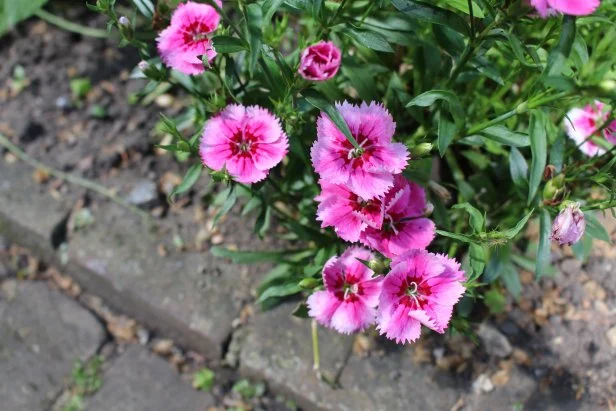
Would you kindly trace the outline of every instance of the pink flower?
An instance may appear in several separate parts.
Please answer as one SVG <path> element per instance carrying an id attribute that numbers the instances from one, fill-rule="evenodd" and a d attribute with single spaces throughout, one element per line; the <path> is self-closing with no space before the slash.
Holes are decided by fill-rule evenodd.
<path id="1" fill-rule="evenodd" d="M 615 144 L 616 144 L 616 120 L 614 120 L 607 126 L 603 129 L 604 136 L 610 143 Z"/>
<path id="2" fill-rule="evenodd" d="M 554 220 L 551 233 L 550 239 L 557 242 L 561 245 L 571 245 L 578 242 L 582 237 L 585 231 L 586 225 L 585 218 L 583 212 L 581 211 L 578 203 L 572 203 L 565 207 Z"/>
<path id="3" fill-rule="evenodd" d="M 465 278 L 464 272 L 460 270 L 460 263 L 443 255 L 433 254 L 423 250 L 412 250 L 392 260 L 390 273 L 384 279 L 379 300 L 379 307 L 377 315 L 377 329 L 388 338 L 400 343 L 413 342 L 420 336 L 422 324 L 436 332 L 443 333 L 447 327 L 455 305 L 465 292 L 465 288 L 461 283 Z"/>
<path id="4" fill-rule="evenodd" d="M 381 104 L 373 103 L 356 106 L 345 102 L 336 106 L 359 145 L 359 149 L 354 148 L 342 133 L 323 112 L 317 121 L 317 141 L 312 145 L 311 154 L 313 166 L 322 179 L 334 184 L 346 185 L 351 191 L 364 199 L 371 199 L 384 193 L 393 185 L 393 175 L 401 173 L 406 166 L 409 155 L 404 144 L 391 142 L 395 129 L 395 124 L 390 114 Z"/>
<path id="5" fill-rule="evenodd" d="M 341 53 L 338 47 L 332 42 L 322 41 L 310 46 L 303 51 L 301 56 L 300 65 L 298 71 L 302 77 L 310 81 L 325 81 L 335 76 L 339 69 L 341 62 Z"/>
<path id="6" fill-rule="evenodd" d="M 360 331 L 374 323 L 381 286 L 382 277 L 371 278 L 374 272 L 356 259 L 369 260 L 373 258 L 372 253 L 365 249 L 357 247 L 347 249 L 340 257 L 332 257 L 325 265 L 323 271 L 323 279 L 326 290 L 314 292 L 308 299 L 307 303 L 309 310 L 309 315 L 325 326 L 333 328 L 341 333 L 347 334 Z"/>
<path id="7" fill-rule="evenodd" d="M 157 39 L 159 54 L 166 65 L 186 74 L 193 75 L 203 73 L 204 67 L 200 56 L 206 55 L 209 63 L 217 54 L 213 48 L 212 43 L 208 35 L 216 29 L 220 21 L 220 17 L 215 8 L 209 5 L 197 3 L 189 2 L 180 4 L 173 14 L 170 25 L 160 33 Z M 218 1 L 220 7 L 222 3 Z"/>
<path id="8" fill-rule="evenodd" d="M 559 13 L 576 16 L 583 16 L 592 14 L 600 5 L 600 0 L 530 0 L 531 5 L 534 6 L 538 13 L 543 17 L 545 17 Z"/>
<path id="9" fill-rule="evenodd" d="M 576 142 L 582 152 L 591 157 L 604 154 L 605 150 L 592 140 L 592 137 L 601 137 L 599 131 L 605 122 L 609 117 L 609 112 L 605 108 L 605 104 L 599 101 L 596 101 L 592 104 L 587 105 L 583 108 L 575 108 L 569 111 L 564 121 L 565 130 L 570 138 Z M 604 130 L 604 135 L 610 142 L 614 143 L 616 139 L 609 129 Z"/>
<path id="10" fill-rule="evenodd" d="M 346 241 L 355 242 L 359 240 L 361 232 L 369 226 L 377 229 L 381 228 L 383 220 L 383 204 L 379 198 L 365 200 L 350 191 L 347 186 L 341 185 L 331 184 L 325 181 L 321 181 L 321 194 L 314 199 L 319 202 L 317 213 L 317 220 L 322 221 L 322 227 L 334 227 L 335 231 L 338 236 Z"/>
<path id="11" fill-rule="evenodd" d="M 435 237 L 435 224 L 429 219 L 424 217 L 427 207 L 425 192 L 422 187 L 415 183 L 407 181 L 403 176 L 396 176 L 394 186 L 386 195 L 383 201 L 385 205 L 382 228 L 368 227 L 360 234 L 360 242 L 378 251 L 389 258 L 402 254 L 411 249 L 425 249 Z"/>
<path id="12" fill-rule="evenodd" d="M 267 175 L 269 170 L 277 165 L 287 153 L 288 141 L 286 134 L 282 130 L 279 120 L 266 109 L 256 106 L 229 105 L 220 113 L 208 121 L 203 132 L 200 145 L 200 155 L 203 163 L 211 169 L 218 170 L 225 168 L 239 183 L 253 183 L 264 179 Z"/>

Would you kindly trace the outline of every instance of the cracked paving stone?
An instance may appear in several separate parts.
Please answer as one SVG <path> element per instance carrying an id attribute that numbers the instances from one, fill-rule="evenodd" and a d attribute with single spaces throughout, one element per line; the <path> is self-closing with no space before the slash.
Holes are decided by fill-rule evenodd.
<path id="1" fill-rule="evenodd" d="M 86 360 L 95 354 L 98 348 L 104 342 L 105 334 L 103 327 L 93 315 L 70 298 L 50 288 L 44 282 L 19 282 L 10 279 L 3 282 L 0 291 L 0 409 L 7 411 L 40 410 L 49 407 L 68 381 L 75 361 Z"/>
<path id="2" fill-rule="evenodd" d="M 103 383 L 100 389 L 90 398 L 86 399 L 86 410 L 91 411 L 144 411 L 148 410 L 175 411 L 204 411 L 216 404 L 211 394 L 196 391 L 175 371 L 169 363 L 137 344 L 131 344 L 124 353 L 114 360 L 110 368 L 104 372 L 102 377 Z"/>

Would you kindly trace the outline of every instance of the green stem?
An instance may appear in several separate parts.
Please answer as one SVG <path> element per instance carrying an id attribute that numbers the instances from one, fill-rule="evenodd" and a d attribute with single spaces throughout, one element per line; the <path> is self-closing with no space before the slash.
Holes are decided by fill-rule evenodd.
<path id="1" fill-rule="evenodd" d="M 109 34 L 107 30 L 88 27 L 78 24 L 72 22 L 41 9 L 39 9 L 34 14 L 38 17 L 47 22 L 70 32 L 77 33 L 86 36 L 98 38 L 108 38 Z"/>
<path id="2" fill-rule="evenodd" d="M 150 214 L 131 204 L 122 198 L 118 196 L 112 191 L 103 186 L 81 177 L 66 173 L 53 168 L 37 160 L 30 157 L 22 150 L 7 139 L 4 135 L 0 134 L 0 146 L 3 146 L 18 158 L 34 168 L 40 169 L 55 177 L 83 187 L 98 193 L 124 207 L 130 211 L 140 216 L 145 222 L 150 222 L 151 218 Z"/>
<path id="3" fill-rule="evenodd" d="M 322 380 L 322 376 L 320 368 L 320 358 L 318 336 L 318 326 L 316 320 L 312 319 L 311 324 L 312 343 L 313 351 L 313 369 L 316 373 L 317 379 Z"/>

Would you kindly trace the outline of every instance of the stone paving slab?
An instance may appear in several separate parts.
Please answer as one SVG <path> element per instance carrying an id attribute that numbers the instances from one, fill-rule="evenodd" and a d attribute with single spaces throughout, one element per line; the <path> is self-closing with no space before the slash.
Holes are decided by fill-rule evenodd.
<path id="1" fill-rule="evenodd" d="M 312 368 L 312 350 L 310 320 L 296 318 L 291 315 L 294 307 L 294 303 L 287 303 L 255 316 L 254 320 L 249 326 L 240 356 L 240 372 L 253 378 L 265 380 L 274 391 L 280 392 L 296 401 L 299 406 L 307 410 L 332 410 L 332 404 L 340 403 L 345 405 L 339 409 L 362 410 L 363 395 L 343 399 L 348 393 L 343 390 L 334 390 L 324 382 L 318 381 Z M 330 380 L 334 380 L 341 370 L 351 349 L 352 337 L 344 336 L 319 327 L 319 341 L 321 356 L 321 368 L 324 376 Z"/>
<path id="2" fill-rule="evenodd" d="M 52 196 L 46 186 L 34 183 L 32 176 L 32 168 L 21 163 L 8 164 L 0 158 L 0 232 L 11 242 L 17 242 L 21 245 L 31 249 L 41 256 L 48 260 L 55 260 L 56 256 L 52 240 L 58 234 L 63 234 L 56 231 L 61 221 L 67 217 L 71 206 L 71 200 L 64 197 L 57 199 Z"/>
<path id="3" fill-rule="evenodd" d="M 119 357 L 114 360 L 110 368 L 104 372 L 102 377 L 103 383 L 101 388 L 91 397 L 86 400 L 85 409 L 90 411 L 205 411 L 215 404 L 214 399 L 210 394 L 196 391 L 176 373 L 170 364 L 137 344 L 131 344 Z"/>
<path id="4" fill-rule="evenodd" d="M 73 277 L 85 290 L 102 297 L 110 307 L 137 319 L 151 329 L 174 339 L 181 344 L 198 351 L 210 358 L 219 358 L 231 334 L 233 321 L 238 318 L 243 305 L 250 299 L 251 289 L 261 270 L 257 266 L 249 268 L 233 265 L 206 252 L 171 252 L 164 257 L 157 251 L 160 244 L 169 243 L 171 238 L 185 227 L 196 225 L 190 217 L 177 216 L 152 228 L 135 215 L 116 204 L 105 200 L 96 200 L 91 210 L 96 223 L 70 235 L 68 253 L 62 259 L 51 240 L 62 227 L 74 203 L 70 195 L 59 201 L 52 197 L 45 186 L 35 183 L 32 178 L 32 169 L 20 163 L 8 164 L 0 158 L 0 231 L 8 240 L 32 249 L 35 253 Z M 225 223 L 225 229 L 241 248 L 256 248 L 249 236 L 239 236 L 245 229 L 245 221 L 231 217 Z M 127 182 L 131 176 L 124 176 Z"/>
<path id="5" fill-rule="evenodd" d="M 81 282 L 86 289 L 94 282 L 107 282 L 113 289 L 104 297 L 109 305 L 136 318 L 152 329 L 163 333 L 184 345 L 195 349 L 210 358 L 219 358 L 223 353 L 224 345 L 231 335 L 233 319 L 238 318 L 243 304 L 248 300 L 252 282 L 248 270 L 216 258 L 207 252 L 172 252 L 162 257 L 157 251 L 158 245 L 169 240 L 173 233 L 155 232 L 137 217 L 114 204 L 102 203 L 92 211 L 96 223 L 74 234 L 69 241 L 68 253 L 70 264 L 76 265 L 72 271 L 88 272 L 90 277 Z"/>
<path id="6" fill-rule="evenodd" d="M 47 409 L 68 381 L 75 361 L 88 359 L 95 354 L 105 337 L 104 329 L 95 317 L 73 300 L 57 291 L 49 288 L 44 282 L 19 282 L 9 279 L 2 283 L 0 291 L 0 408 L 4 411 L 25 411 Z"/>

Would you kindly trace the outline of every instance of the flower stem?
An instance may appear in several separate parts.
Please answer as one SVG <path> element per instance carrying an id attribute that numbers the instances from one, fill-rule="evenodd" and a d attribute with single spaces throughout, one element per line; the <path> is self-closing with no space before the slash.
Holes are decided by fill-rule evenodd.
<path id="1" fill-rule="evenodd" d="M 101 185 L 81 177 L 60 171 L 44 164 L 41 162 L 28 156 L 25 152 L 8 140 L 4 135 L 0 134 L 0 146 L 4 147 L 18 158 L 32 167 L 43 170 L 53 176 L 60 179 L 96 192 L 106 197 L 141 217 L 145 222 L 150 222 L 151 218 L 150 214 L 131 204 L 122 198 L 118 196 L 111 190 Z"/>
<path id="2" fill-rule="evenodd" d="M 320 368 L 320 358 L 318 336 L 318 326 L 316 320 L 312 319 L 311 324 L 312 343 L 313 349 L 313 370 L 314 370 L 318 380 L 322 380 L 322 376 Z"/>
<path id="3" fill-rule="evenodd" d="M 108 38 L 109 34 L 107 30 L 89 27 L 74 23 L 63 18 L 48 12 L 42 9 L 38 9 L 34 14 L 38 17 L 47 22 L 67 31 L 80 34 L 85 36 L 99 38 Z"/>

